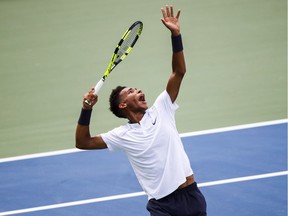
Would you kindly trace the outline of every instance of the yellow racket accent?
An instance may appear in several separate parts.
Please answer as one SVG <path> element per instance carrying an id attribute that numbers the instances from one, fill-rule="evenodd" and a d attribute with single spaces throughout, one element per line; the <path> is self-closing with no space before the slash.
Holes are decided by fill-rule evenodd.
<path id="1" fill-rule="evenodd" d="M 143 27 L 143 23 L 140 21 L 136 21 L 136 22 L 132 24 L 128 30 L 126 30 L 126 31 L 117 45 L 112 57 L 104 74 L 102 78 L 98 82 L 95 86 L 94 90 L 94 94 L 98 94 L 106 79 L 114 68 L 122 61 L 126 58 L 126 56 L 130 53 L 138 39 L 142 31 Z M 88 101 L 84 101 L 88 104 L 90 105 L 92 104 Z"/>

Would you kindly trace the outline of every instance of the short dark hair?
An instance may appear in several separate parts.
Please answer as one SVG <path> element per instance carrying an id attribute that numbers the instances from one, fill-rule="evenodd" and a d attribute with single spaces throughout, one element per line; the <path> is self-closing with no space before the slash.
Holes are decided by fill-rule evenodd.
<path id="1" fill-rule="evenodd" d="M 120 118 L 126 118 L 126 117 L 122 111 L 119 107 L 120 102 L 121 104 L 120 97 L 120 92 L 127 86 L 118 86 L 114 89 L 113 89 L 110 95 L 109 101 L 110 105 L 110 111 L 116 116 Z"/>

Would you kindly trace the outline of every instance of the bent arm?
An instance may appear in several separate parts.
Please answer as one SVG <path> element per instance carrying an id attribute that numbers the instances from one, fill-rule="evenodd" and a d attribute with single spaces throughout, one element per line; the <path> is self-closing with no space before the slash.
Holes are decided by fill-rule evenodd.
<path id="1" fill-rule="evenodd" d="M 94 95 L 94 88 L 92 88 L 90 92 L 84 95 L 83 101 L 83 105 L 76 129 L 75 138 L 76 144 L 76 148 L 89 150 L 90 149 L 103 149 L 107 148 L 107 146 L 100 135 L 95 136 L 91 138 L 89 124 L 90 124 L 90 120 L 92 112 L 92 108 L 96 103 L 98 98 L 97 95 Z M 87 105 L 84 100 L 89 100 L 91 103 L 91 105 Z"/>
<path id="2" fill-rule="evenodd" d="M 106 149 L 107 147 L 107 146 L 100 135 L 97 135 L 93 137 L 91 137 L 90 133 L 89 126 L 85 126 L 78 124 L 76 128 L 76 138 L 75 136 L 76 144 L 76 148 L 85 150 L 98 149 Z"/>

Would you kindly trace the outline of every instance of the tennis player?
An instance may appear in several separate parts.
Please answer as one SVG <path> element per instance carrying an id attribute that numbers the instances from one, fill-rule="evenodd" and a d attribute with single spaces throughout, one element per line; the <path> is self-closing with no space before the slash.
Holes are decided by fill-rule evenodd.
<path id="1" fill-rule="evenodd" d="M 126 153 L 139 182 L 148 197 L 147 209 L 151 216 L 201 216 L 206 215 L 206 202 L 204 197 L 198 188 L 194 178 L 194 174 L 175 125 L 175 112 L 178 106 L 175 102 L 178 95 L 182 80 L 185 74 L 186 69 L 179 23 L 180 10 L 174 17 L 173 6 L 167 6 L 161 9 L 163 17 L 161 22 L 171 31 L 172 47 L 172 73 L 169 78 L 166 88 L 157 98 L 152 106 L 148 108 L 144 93 L 139 89 L 132 87 L 119 86 L 112 90 L 110 97 L 110 110 L 118 117 L 128 119 L 128 123 L 112 130 L 108 132 L 91 137 L 89 127 L 92 108 L 97 102 L 98 96 L 93 94 L 94 88 L 84 96 L 82 109 L 76 131 L 76 147 L 80 149 L 108 149 L 114 151 L 121 150 Z M 84 102 L 85 100 L 90 100 L 91 106 Z"/>

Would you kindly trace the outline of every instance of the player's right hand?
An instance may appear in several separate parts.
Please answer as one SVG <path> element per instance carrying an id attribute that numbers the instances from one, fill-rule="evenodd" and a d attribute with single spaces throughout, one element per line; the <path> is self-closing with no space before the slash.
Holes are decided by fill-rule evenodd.
<path id="1" fill-rule="evenodd" d="M 84 95 L 83 100 L 83 109 L 92 109 L 92 107 L 96 104 L 98 100 L 98 96 L 94 94 L 95 90 L 94 92 L 94 86 L 89 92 Z M 87 102 L 88 100 L 89 104 Z"/>

